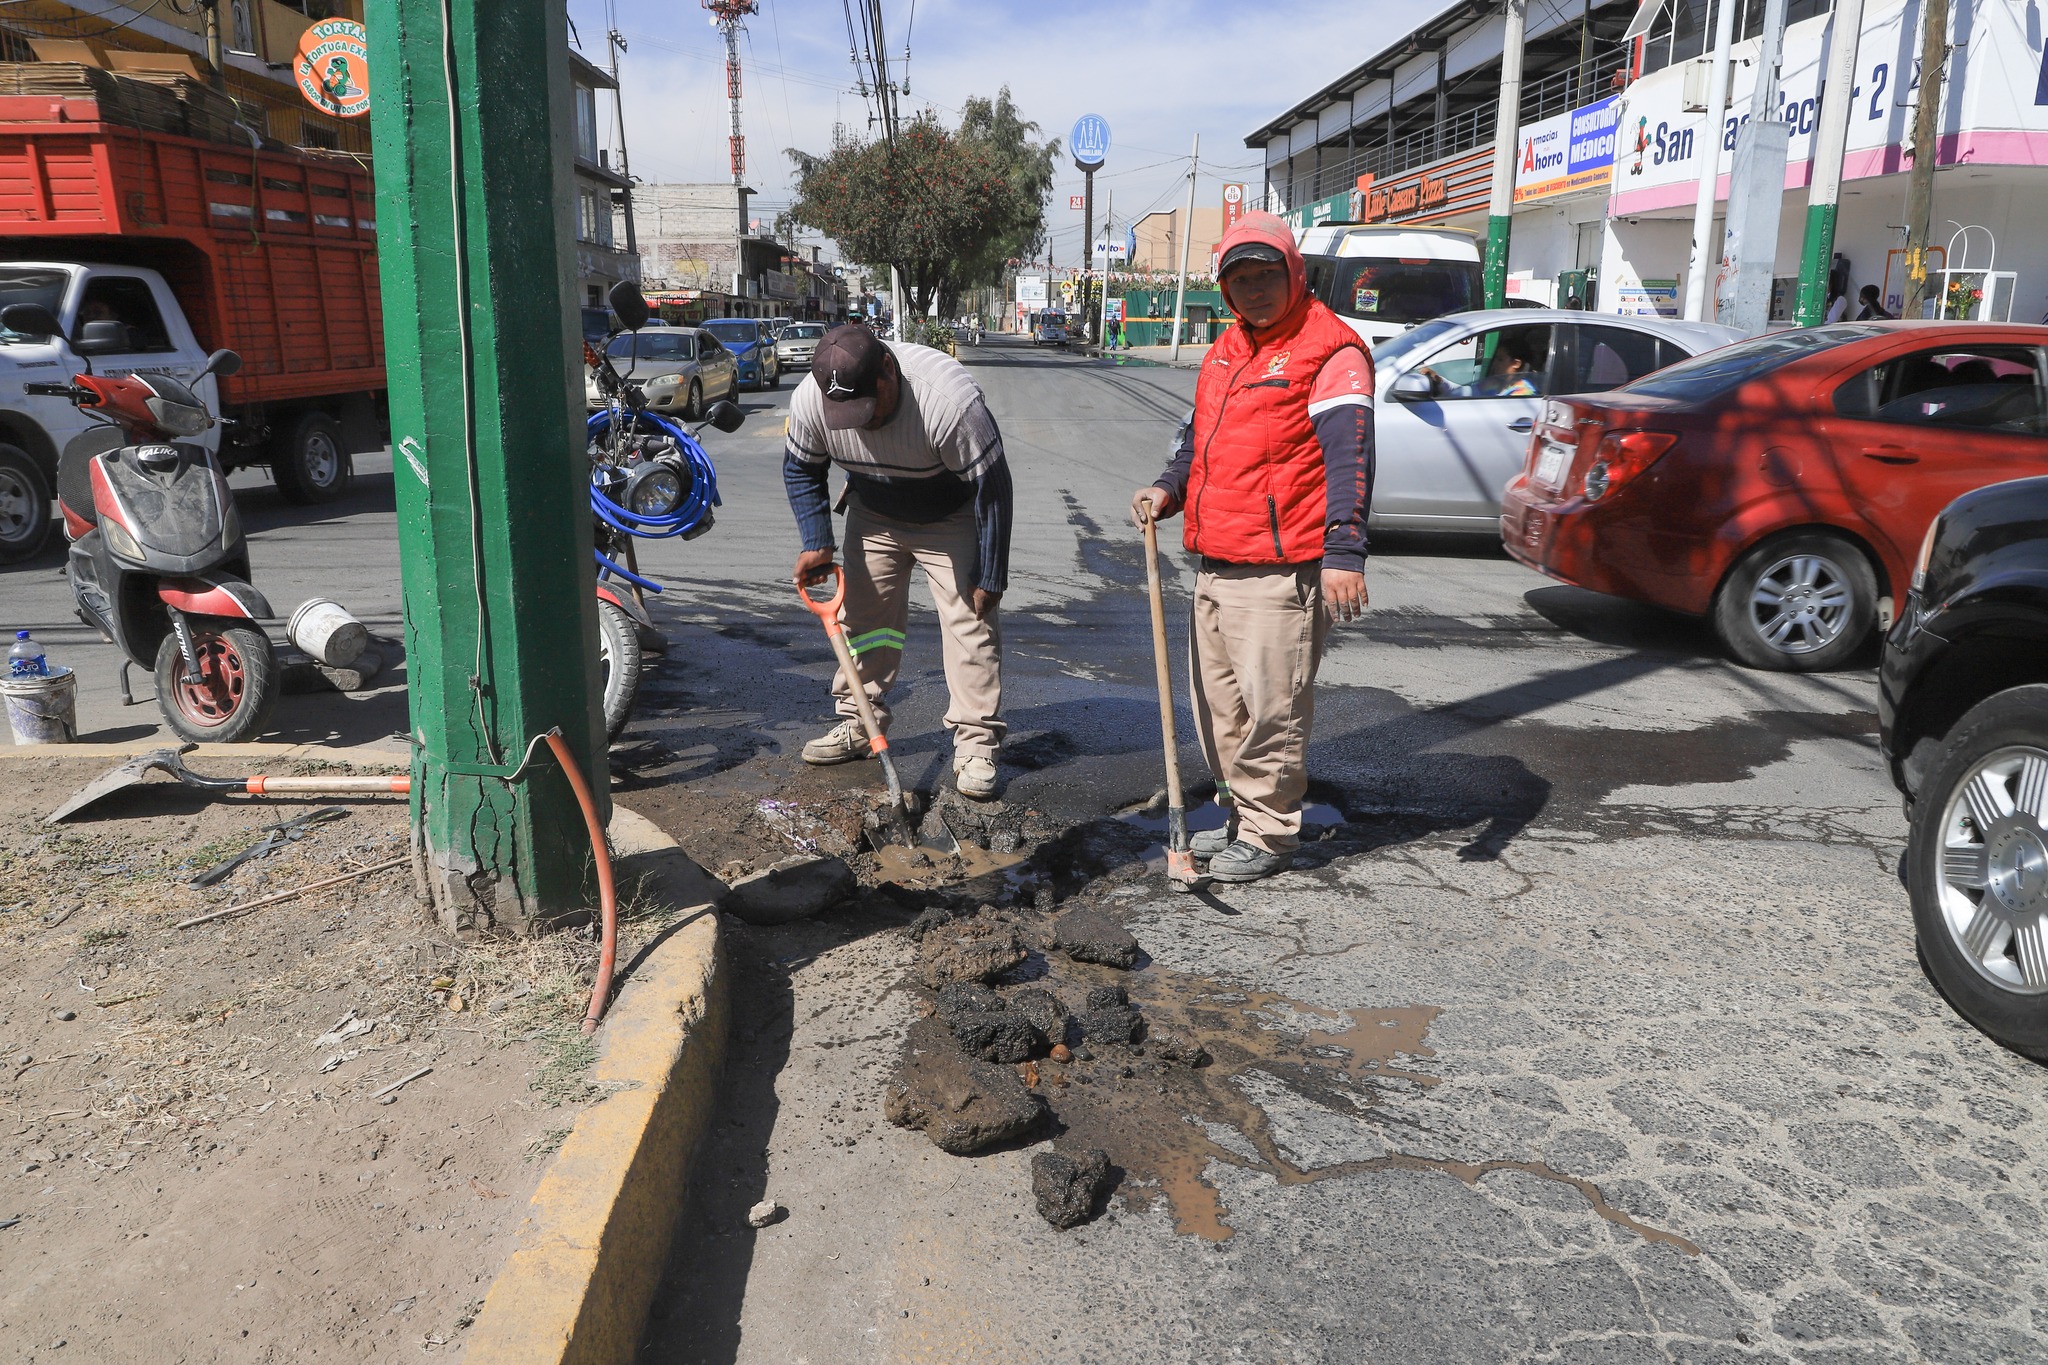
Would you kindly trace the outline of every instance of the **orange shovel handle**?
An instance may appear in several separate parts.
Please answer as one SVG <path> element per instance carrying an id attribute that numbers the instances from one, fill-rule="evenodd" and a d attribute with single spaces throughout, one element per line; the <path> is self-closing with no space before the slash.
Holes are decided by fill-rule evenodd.
<path id="1" fill-rule="evenodd" d="M 822 572 L 831 572 L 835 581 L 835 590 L 828 601 L 821 602 L 811 596 L 807 584 L 798 581 L 797 589 L 807 608 L 819 617 L 829 633 L 836 636 L 840 633 L 839 613 L 845 599 L 846 583 L 844 572 L 837 563 L 827 564 Z"/>

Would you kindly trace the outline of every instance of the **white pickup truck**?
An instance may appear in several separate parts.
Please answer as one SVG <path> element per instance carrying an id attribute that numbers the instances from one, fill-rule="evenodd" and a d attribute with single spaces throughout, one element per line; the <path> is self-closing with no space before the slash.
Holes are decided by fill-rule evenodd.
<path id="1" fill-rule="evenodd" d="M 63 452 L 78 440 L 104 442 L 107 426 L 61 397 L 27 395 L 27 382 L 60 382 L 81 371 L 88 360 L 95 374 L 163 373 L 191 386 L 212 411 L 219 412 L 217 381 L 210 375 L 200 377 L 207 356 L 165 281 L 155 270 L 69 263 L 0 262 L 0 309 L 17 304 L 42 304 L 58 316 L 68 335 L 77 335 L 83 321 L 108 320 L 125 324 L 129 343 L 126 348 L 74 347 L 58 339 L 23 336 L 0 326 L 0 563 L 23 558 L 39 549 L 49 534 L 57 466 Z M 193 439 L 210 449 L 219 449 L 219 427 Z"/>

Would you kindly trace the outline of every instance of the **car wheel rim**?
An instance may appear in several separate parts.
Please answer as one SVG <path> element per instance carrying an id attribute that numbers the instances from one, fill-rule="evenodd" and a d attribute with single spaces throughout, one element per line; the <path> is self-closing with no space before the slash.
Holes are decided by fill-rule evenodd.
<path id="1" fill-rule="evenodd" d="M 233 717 L 242 702 L 246 685 L 246 674 L 243 660 L 230 641 L 221 635 L 197 634 L 193 640 L 199 683 L 186 681 L 181 671 L 176 690 L 176 700 L 181 712 L 195 724 L 211 727 L 224 724 Z M 175 666 L 182 670 L 183 661 L 181 657 Z"/>
<path id="2" fill-rule="evenodd" d="M 33 492 L 17 472 L 0 469 L 0 542 L 15 542 L 26 538 L 35 522 L 35 502 Z"/>
<path id="3" fill-rule="evenodd" d="M 1978 972 L 2003 990 L 2030 995 L 2048 994 L 2048 800 L 2048 751 L 2026 745 L 1999 749 L 1980 760 L 1950 794 L 1942 818 L 1938 895 L 1942 919 L 1953 944 Z"/>
<path id="4" fill-rule="evenodd" d="M 1842 566 L 1820 555 L 1802 554 L 1786 557 L 1771 565 L 1759 578 L 1750 596 L 1750 621 L 1758 637 L 1770 648 L 1785 654 L 1804 655 L 1826 648 L 1840 638 L 1848 624 L 1854 595 Z"/>
<path id="5" fill-rule="evenodd" d="M 332 440 L 323 433 L 316 433 L 309 438 L 304 447 L 303 469 L 308 480 L 316 487 L 325 488 L 332 486 L 338 477 L 340 465 L 340 455 Z"/>

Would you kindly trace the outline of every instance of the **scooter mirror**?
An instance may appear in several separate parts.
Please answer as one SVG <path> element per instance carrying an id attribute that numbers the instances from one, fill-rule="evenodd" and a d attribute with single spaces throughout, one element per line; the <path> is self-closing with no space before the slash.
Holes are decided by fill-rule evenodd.
<path id="1" fill-rule="evenodd" d="M 744 423 L 744 413 L 737 405 L 727 400 L 721 400 L 709 409 L 708 418 L 711 425 L 721 432 L 731 432 L 736 430 Z"/>
<path id="2" fill-rule="evenodd" d="M 237 352 L 229 349 L 221 349 L 213 352 L 209 357 L 201 373 L 226 377 L 238 373 L 243 362 Z"/>
<path id="3" fill-rule="evenodd" d="M 607 296 L 610 308 L 628 331 L 636 331 L 647 324 L 651 315 L 650 308 L 636 283 L 628 280 L 620 280 L 612 286 Z"/>
<path id="4" fill-rule="evenodd" d="M 15 304 L 0 310 L 0 327 L 25 337 L 46 338 L 62 335 L 61 325 L 55 315 L 45 306 L 38 304 Z"/>

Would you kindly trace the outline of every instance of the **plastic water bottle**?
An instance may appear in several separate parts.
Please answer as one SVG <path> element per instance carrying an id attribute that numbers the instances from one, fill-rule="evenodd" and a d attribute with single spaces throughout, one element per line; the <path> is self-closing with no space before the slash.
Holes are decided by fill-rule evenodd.
<path id="1" fill-rule="evenodd" d="M 47 660 L 42 647 L 32 640 L 30 630 L 18 630 L 16 634 L 16 640 L 9 652 L 9 676 L 14 677 L 49 677 Z"/>

